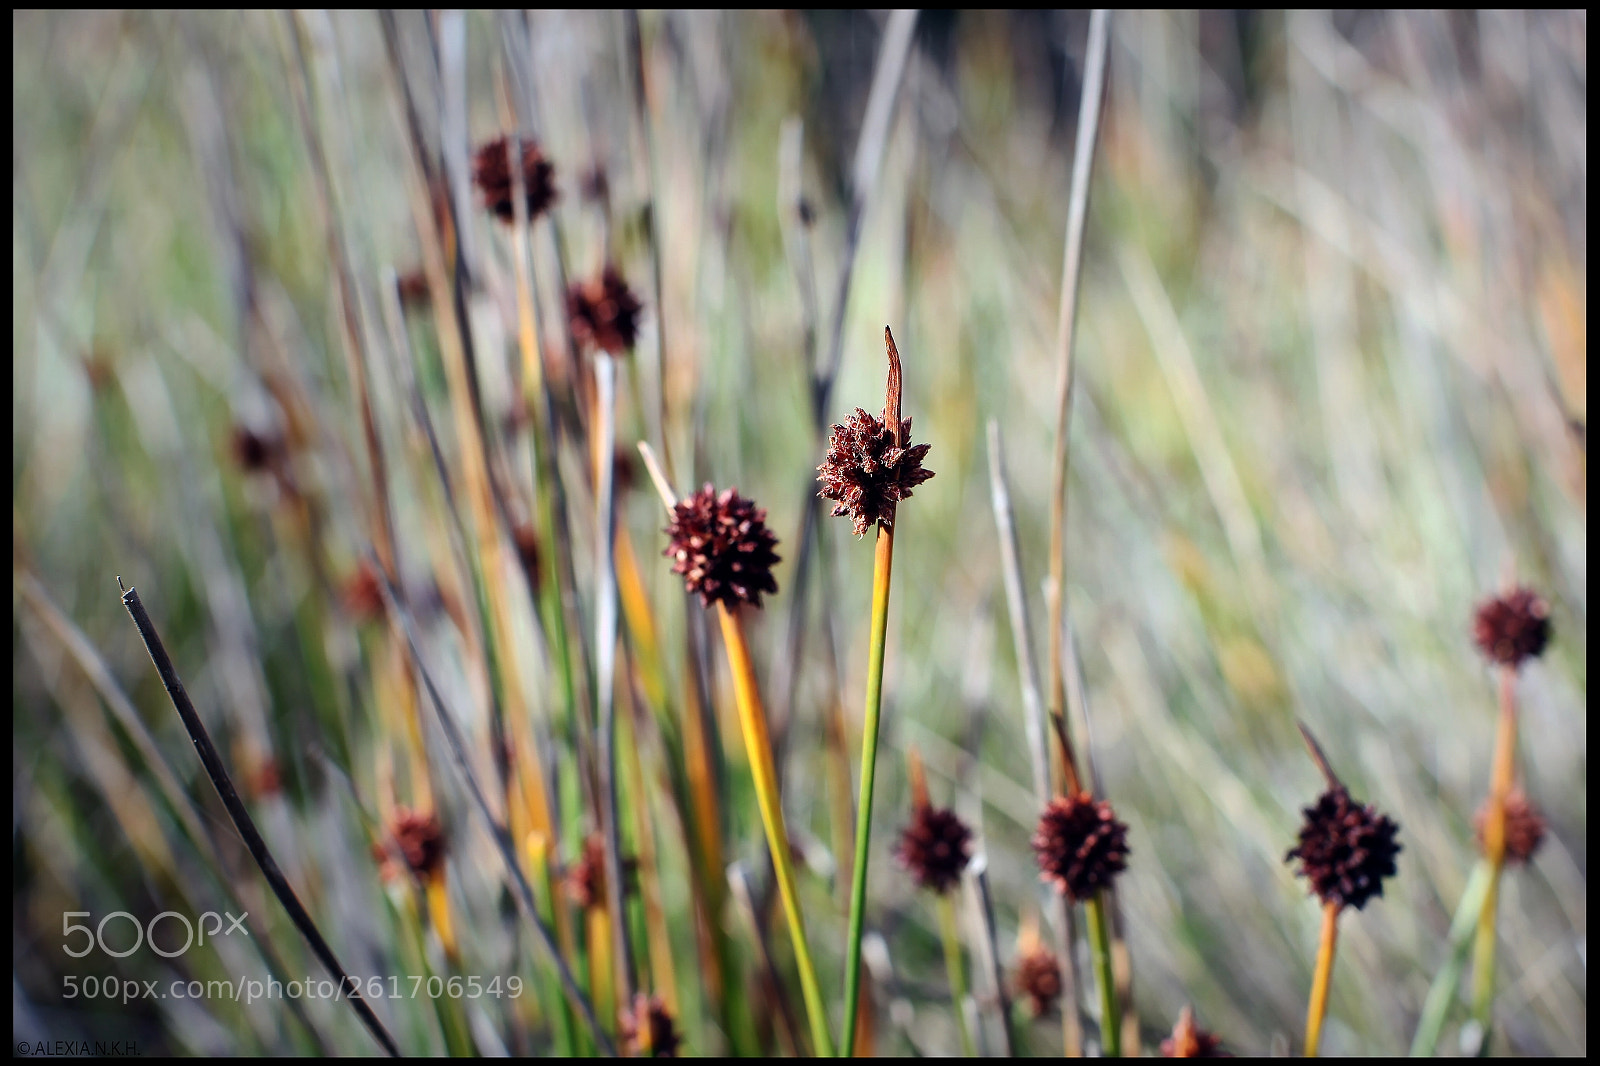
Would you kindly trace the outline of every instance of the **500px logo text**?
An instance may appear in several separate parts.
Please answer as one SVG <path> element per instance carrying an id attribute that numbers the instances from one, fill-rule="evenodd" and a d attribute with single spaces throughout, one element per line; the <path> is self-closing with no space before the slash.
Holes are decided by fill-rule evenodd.
<path id="1" fill-rule="evenodd" d="M 194 924 L 183 914 L 171 910 L 161 912 L 142 925 L 134 915 L 125 911 L 114 911 L 101 918 L 96 926 L 75 922 L 74 918 L 91 918 L 91 912 L 63 912 L 63 949 L 70 957 L 81 958 L 91 953 L 97 947 L 106 954 L 119 959 L 131 955 L 147 942 L 150 950 L 165 958 L 174 958 L 182 955 L 194 944 L 204 945 L 207 937 L 228 936 L 237 931 L 248 937 L 249 931 L 244 925 L 248 911 L 236 917 L 230 913 L 204 912 Z M 125 947 L 107 945 L 107 926 L 115 919 L 123 919 L 132 929 L 132 943 Z M 164 921 L 172 928 L 182 927 L 184 940 L 181 946 L 170 951 L 156 943 L 156 930 Z M 123 935 L 120 926 L 112 926 L 115 941 L 121 943 Z M 82 934 L 81 946 L 75 945 L 72 938 L 76 934 Z"/>

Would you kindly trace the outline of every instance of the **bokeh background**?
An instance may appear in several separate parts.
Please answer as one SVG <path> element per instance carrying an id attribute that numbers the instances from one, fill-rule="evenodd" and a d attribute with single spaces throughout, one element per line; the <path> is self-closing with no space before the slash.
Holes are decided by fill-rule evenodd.
<path id="1" fill-rule="evenodd" d="M 644 333 L 621 381 L 618 441 L 664 444 L 677 488 L 734 484 L 766 507 L 786 562 L 751 635 L 781 744 L 786 799 L 825 990 L 838 1003 L 849 858 L 838 837 L 859 746 L 872 550 L 831 519 L 817 545 L 798 642 L 789 626 L 803 487 L 819 459 L 808 380 L 832 341 L 855 197 L 866 189 L 827 421 L 880 403 L 886 322 L 905 356 L 906 408 L 938 474 L 901 507 L 868 921 L 876 1050 L 943 1054 L 958 1047 L 933 909 L 889 854 L 910 803 L 904 752 L 919 749 L 934 794 L 976 825 L 994 892 L 1002 963 L 1044 911 L 1028 840 L 1035 818 L 1014 637 L 1007 617 L 985 424 L 999 422 L 1038 659 L 1042 663 L 1060 273 L 1087 14 L 923 13 L 869 184 L 854 174 L 885 14 L 400 14 L 391 45 L 376 14 L 13 14 L 13 1014 L 16 1039 L 138 1039 L 141 1049 L 197 1054 L 312 1051 L 309 1023 L 336 1052 L 372 1048 L 342 1003 L 65 1002 L 63 976 L 256 976 L 266 965 L 256 945 L 223 942 L 177 959 L 64 955 L 61 912 L 247 909 L 289 972 L 317 969 L 236 842 L 117 596 L 117 576 L 139 588 L 284 868 L 353 972 L 410 974 L 439 955 L 403 880 L 385 882 L 368 846 L 393 798 L 382 768 L 398 697 L 384 628 L 363 622 L 348 589 L 371 537 L 372 473 L 349 355 L 366 361 L 402 576 L 433 663 L 489 774 L 489 691 L 468 578 L 504 586 L 527 651 L 520 694 L 560 767 L 574 758 L 536 621 L 509 549 L 494 568 L 454 526 L 468 506 L 444 492 L 419 412 L 431 412 L 442 469 L 459 474 L 462 451 L 430 310 L 391 302 L 392 278 L 421 266 L 415 142 L 457 166 L 470 146 L 509 130 L 536 135 L 554 166 L 561 199 L 532 232 L 545 370 L 563 427 L 575 619 L 593 611 L 593 505 L 583 447 L 592 382 L 561 327 L 559 283 L 615 262 L 645 300 Z M 1471 819 L 1487 788 L 1496 688 L 1469 639 L 1473 605 L 1514 577 L 1549 598 L 1557 638 L 1519 680 L 1524 782 L 1551 821 L 1544 850 L 1504 886 L 1497 1051 L 1586 1053 L 1586 13 L 1117 13 L 1087 231 L 1072 419 L 1066 568 L 1077 699 L 1099 783 L 1130 827 L 1133 856 L 1118 897 L 1144 1051 L 1187 1004 L 1241 1053 L 1298 1047 L 1321 913 L 1281 860 L 1320 782 L 1293 724 L 1308 723 L 1353 791 L 1399 821 L 1405 852 L 1383 898 L 1344 920 L 1325 1051 L 1403 1052 L 1476 854 Z M 666 972 L 692 1054 L 730 1046 L 701 980 L 668 706 L 634 715 L 641 775 L 627 804 L 654 839 L 650 885 L 671 936 Z M 460 234 L 487 436 L 513 482 L 528 483 L 511 241 L 460 189 Z M 508 902 L 497 856 L 442 755 L 432 787 L 451 839 L 450 886 L 465 973 L 538 975 L 541 962 Z M 730 902 L 725 925 L 757 1004 L 767 948 L 789 964 L 727 686 L 714 641 L 700 665 L 721 739 L 727 856 L 752 882 L 757 920 Z M 638 557 L 673 699 L 690 689 L 692 616 L 663 560 L 660 505 L 630 447 L 619 519 Z M 551 1024 L 531 998 L 448 1011 L 417 1000 L 379 1004 L 408 1050 L 541 1051 Z M 995 1048 L 994 983 L 974 956 L 973 993 L 986 1047 Z M 240 433 L 284 443 L 283 474 L 250 471 Z M 1060 1051 L 1060 1024 L 1019 1018 L 1026 1051 Z M 763 1045 L 782 1051 L 792 1014 L 764 1010 Z M 964 938 L 980 939 L 970 884 L 957 899 Z M 1457 1051 L 1460 1010 L 1440 1047 Z"/>

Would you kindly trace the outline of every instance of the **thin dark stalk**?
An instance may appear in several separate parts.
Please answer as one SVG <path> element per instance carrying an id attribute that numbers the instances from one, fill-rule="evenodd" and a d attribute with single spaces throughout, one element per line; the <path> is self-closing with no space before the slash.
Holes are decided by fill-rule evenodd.
<path id="1" fill-rule="evenodd" d="M 133 620 L 162 681 L 227 812 L 268 883 L 296 927 L 325 968 L 338 980 L 340 988 L 348 991 L 348 1000 L 367 1029 L 390 1056 L 401 1057 L 397 1045 L 361 995 L 359 983 L 347 974 L 283 874 L 251 818 L 184 687 L 154 625 L 134 588 L 123 588 L 122 601 Z"/>
<path id="2" fill-rule="evenodd" d="M 442 731 L 476 808 L 483 818 L 511 878 L 515 897 L 521 905 L 542 947 L 549 956 L 568 999 L 580 1015 L 597 1045 L 607 1056 L 616 1056 L 615 1047 L 600 1026 L 592 1006 L 577 984 L 550 931 L 541 919 L 534 895 L 516 855 L 515 846 L 506 828 L 497 821 L 471 766 L 464 739 L 433 678 L 426 666 L 409 612 L 399 603 L 393 586 L 381 577 L 379 583 L 386 609 L 396 620 L 407 642 L 413 663 L 422 679 Z"/>
<path id="3" fill-rule="evenodd" d="M 1012 1058 L 1015 1054 L 1015 1040 L 1012 1024 L 1010 999 L 1006 991 L 1006 980 L 999 953 L 993 897 L 987 871 L 987 856 L 980 856 L 972 863 L 983 925 L 983 942 L 986 959 L 995 987 L 996 1004 L 1000 1015 L 1004 1055 Z"/>

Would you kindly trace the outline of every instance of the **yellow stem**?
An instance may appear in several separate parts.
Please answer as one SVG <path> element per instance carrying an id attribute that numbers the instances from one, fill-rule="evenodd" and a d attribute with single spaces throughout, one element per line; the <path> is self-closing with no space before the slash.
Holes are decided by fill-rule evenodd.
<path id="1" fill-rule="evenodd" d="M 1515 667 L 1501 666 L 1499 677 L 1499 713 L 1488 800 L 1483 832 L 1484 853 L 1489 866 L 1490 881 L 1479 918 L 1474 947 L 1474 981 L 1473 1014 L 1483 1030 L 1483 1040 L 1487 1046 L 1491 1021 L 1497 930 L 1498 891 L 1504 864 L 1506 840 L 1506 804 L 1515 780 L 1517 729 L 1514 693 Z"/>
<path id="2" fill-rule="evenodd" d="M 789 841 L 780 802 L 768 726 L 739 615 L 719 601 L 719 617 L 734 683 L 737 706 L 760 809 L 782 901 L 789 927 L 812 1033 L 815 1054 L 831 1058 L 833 1051 L 826 1020 L 826 1009 L 821 997 L 800 910 Z"/>
<path id="3" fill-rule="evenodd" d="M 1337 937 L 1337 928 L 1340 906 L 1337 902 L 1326 902 L 1324 906 L 1322 930 L 1308 1010 L 1305 1041 L 1305 1057 L 1317 1057 L 1323 1021 L 1326 1015 Z"/>

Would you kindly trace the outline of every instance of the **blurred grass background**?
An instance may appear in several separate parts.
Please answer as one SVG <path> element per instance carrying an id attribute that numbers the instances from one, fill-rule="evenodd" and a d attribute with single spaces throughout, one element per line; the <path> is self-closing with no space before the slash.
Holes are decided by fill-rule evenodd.
<path id="1" fill-rule="evenodd" d="M 422 137 L 450 154 L 511 130 L 539 137 L 562 196 L 532 234 L 546 372 L 564 445 L 577 619 L 592 616 L 594 518 L 584 456 L 588 382 L 562 331 L 558 281 L 616 262 L 648 305 L 639 347 L 623 378 L 618 440 L 665 443 L 679 492 L 709 480 L 755 497 L 781 539 L 780 592 L 750 630 L 782 743 L 786 809 L 807 861 L 801 892 L 830 1000 L 842 985 L 843 897 L 826 723 L 841 700 L 855 759 L 872 553 L 835 524 L 824 531 L 799 662 L 784 639 L 803 482 L 821 457 L 811 430 L 807 353 L 826 352 L 847 238 L 852 162 L 885 21 L 868 13 L 639 15 L 558 13 L 398 16 L 398 58 L 371 13 L 13 15 L 13 990 L 17 1037 L 117 1032 L 177 1053 L 248 1053 L 371 1048 L 342 1004 L 299 1004 L 313 1029 L 286 1023 L 284 1003 L 62 1002 L 62 974 L 259 976 L 263 939 L 296 974 L 314 966 L 235 842 L 116 595 L 116 576 L 139 588 L 281 862 L 352 972 L 412 974 L 443 965 L 403 885 L 383 882 L 368 847 L 386 810 L 383 754 L 400 718 L 393 649 L 341 594 L 370 541 L 371 486 L 331 245 L 349 257 L 403 580 L 431 658 L 490 775 L 489 694 L 470 576 L 476 544 L 459 538 L 410 394 L 413 377 L 452 473 L 462 457 L 429 310 L 386 318 L 385 272 L 419 267 L 415 177 L 398 73 L 424 104 Z M 1475 851 L 1471 818 L 1486 788 L 1495 687 L 1470 642 L 1471 607 L 1512 573 L 1551 600 L 1557 640 L 1521 680 L 1524 780 L 1552 823 L 1545 849 L 1505 886 L 1498 1050 L 1577 1055 L 1586 1052 L 1586 14 L 1117 14 L 1086 245 L 1069 495 L 1067 591 L 1098 778 L 1132 831 L 1121 905 L 1146 1051 L 1187 1003 L 1239 1052 L 1298 1047 L 1320 912 L 1281 860 L 1320 781 L 1293 727 L 1307 721 L 1354 792 L 1399 820 L 1405 852 L 1385 897 L 1345 923 L 1324 1050 L 1389 1054 L 1407 1046 Z M 1020 696 L 990 504 L 984 422 L 1000 421 L 1034 618 L 1043 619 L 1059 271 L 1087 15 L 987 12 L 920 16 L 851 279 L 831 421 L 880 402 L 885 322 L 905 355 L 906 409 L 938 475 L 901 509 L 868 924 L 879 1051 L 945 1053 L 957 1047 L 932 910 L 889 853 L 910 808 L 903 751 L 922 751 L 935 795 L 977 825 L 996 896 L 1002 958 L 1041 910 Z M 634 716 L 644 777 L 626 790 L 630 815 L 652 827 L 682 1023 L 692 1054 L 729 1046 L 702 988 L 669 708 Z M 460 229 L 487 432 L 519 483 L 528 481 L 510 241 L 474 209 Z M 449 768 L 432 784 L 451 842 L 450 889 L 464 973 L 535 978 L 543 963 L 511 913 L 498 861 Z M 61 911 L 217 910 L 248 907 L 259 937 L 176 958 L 62 955 Z M 404 1048 L 546 1050 L 553 1022 L 532 998 L 447 1007 L 400 999 L 378 1005 Z M 619 520 L 639 558 L 676 706 L 689 683 L 684 600 L 660 556 L 662 512 L 631 449 Z M 723 670 L 713 665 L 729 860 L 744 863 L 779 967 L 788 959 Z M 481 581 L 510 588 L 527 703 L 558 777 L 575 756 L 535 614 L 511 562 Z M 283 478 L 240 469 L 239 428 L 289 443 Z M 730 909 L 725 922 L 745 980 L 758 972 L 751 921 Z M 974 961 L 973 985 L 994 1048 L 993 983 Z M 1026 1049 L 1060 1050 L 1059 1025 L 1027 1026 Z M 977 936 L 970 886 L 960 900 L 964 937 Z"/>

